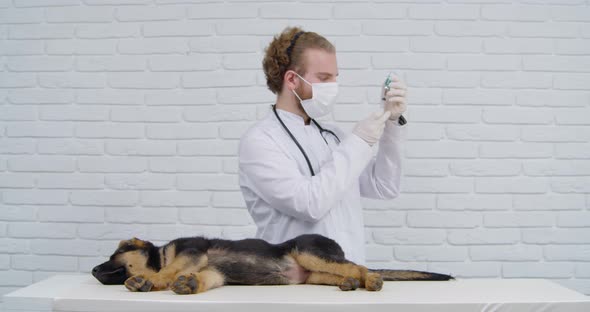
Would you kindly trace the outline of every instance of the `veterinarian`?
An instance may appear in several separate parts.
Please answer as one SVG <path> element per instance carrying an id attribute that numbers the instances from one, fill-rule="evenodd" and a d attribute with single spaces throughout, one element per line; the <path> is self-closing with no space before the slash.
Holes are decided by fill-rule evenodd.
<path id="1" fill-rule="evenodd" d="M 361 198 L 392 199 L 399 195 L 401 170 L 401 127 L 397 120 L 406 109 L 406 86 L 395 76 L 388 92 L 383 92 L 384 109 L 373 113 L 356 123 L 351 133 L 346 133 L 338 128 L 316 120 L 331 113 L 339 90 L 337 80 L 338 72 L 335 48 L 329 41 L 317 33 L 304 31 L 296 27 L 286 29 L 274 38 L 266 49 L 263 64 L 268 88 L 277 95 L 276 102 L 265 117 L 250 128 L 241 138 L 239 149 L 239 183 L 248 209 L 257 227 L 256 237 L 274 243 L 280 243 L 301 234 L 316 233 L 332 238 L 342 247 L 348 260 L 365 265 L 365 240 Z M 371 146 L 379 142 L 379 148 L 375 157 Z"/>

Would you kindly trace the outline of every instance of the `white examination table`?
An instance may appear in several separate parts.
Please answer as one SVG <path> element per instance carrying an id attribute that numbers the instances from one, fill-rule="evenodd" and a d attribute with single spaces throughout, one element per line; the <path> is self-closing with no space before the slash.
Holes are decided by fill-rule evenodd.
<path id="1" fill-rule="evenodd" d="M 455 312 L 472 311 L 549 311 L 586 312 L 590 311 L 590 298 L 552 282 L 540 279 L 462 279 L 446 282 L 385 282 L 381 292 L 368 292 L 363 289 L 347 292 L 340 291 L 337 287 L 309 285 L 275 286 L 227 286 L 196 295 L 177 295 L 170 291 L 151 292 L 147 293 L 130 292 L 123 286 L 104 286 L 89 275 L 59 275 L 15 291 L 4 296 L 4 308 L 6 312 L 43 311 L 107 311 L 111 312 L 122 311 L 159 311 L 206 312 L 225 311 L 241 312 L 252 311 L 261 312 L 352 311 L 356 312 L 367 311 L 371 312 L 384 311 L 451 311 Z"/>

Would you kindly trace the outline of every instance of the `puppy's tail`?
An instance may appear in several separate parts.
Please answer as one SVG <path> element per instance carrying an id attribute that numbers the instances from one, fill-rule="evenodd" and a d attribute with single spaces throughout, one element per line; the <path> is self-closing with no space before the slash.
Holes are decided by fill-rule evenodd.
<path id="1" fill-rule="evenodd" d="M 384 281 L 446 281 L 454 279 L 452 276 L 443 274 L 428 272 L 405 270 L 398 270 L 376 269 L 369 269 L 370 272 L 379 273 L 382 277 Z"/>

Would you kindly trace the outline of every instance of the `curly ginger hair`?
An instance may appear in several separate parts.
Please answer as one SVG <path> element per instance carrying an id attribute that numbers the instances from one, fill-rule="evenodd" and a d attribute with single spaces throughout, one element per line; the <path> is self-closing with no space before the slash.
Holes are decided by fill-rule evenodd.
<path id="1" fill-rule="evenodd" d="M 293 70 L 303 76 L 306 71 L 306 67 L 304 53 L 307 49 L 320 49 L 328 52 L 335 53 L 335 47 L 324 37 L 314 32 L 304 32 L 300 27 L 288 27 L 282 32 L 275 36 L 269 45 L 265 48 L 265 55 L 263 61 L 263 68 L 266 78 L 268 88 L 275 94 L 281 93 L 285 73 L 289 70 Z"/>

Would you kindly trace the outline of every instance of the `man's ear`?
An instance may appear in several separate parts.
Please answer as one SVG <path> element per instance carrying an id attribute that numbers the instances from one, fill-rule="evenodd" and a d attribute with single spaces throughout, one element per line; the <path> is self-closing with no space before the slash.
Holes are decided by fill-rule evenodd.
<path id="1" fill-rule="evenodd" d="M 285 83 L 288 90 L 293 90 L 297 89 L 299 85 L 299 81 L 298 77 L 293 70 L 289 70 L 285 72 L 284 77 L 284 83 Z"/>

